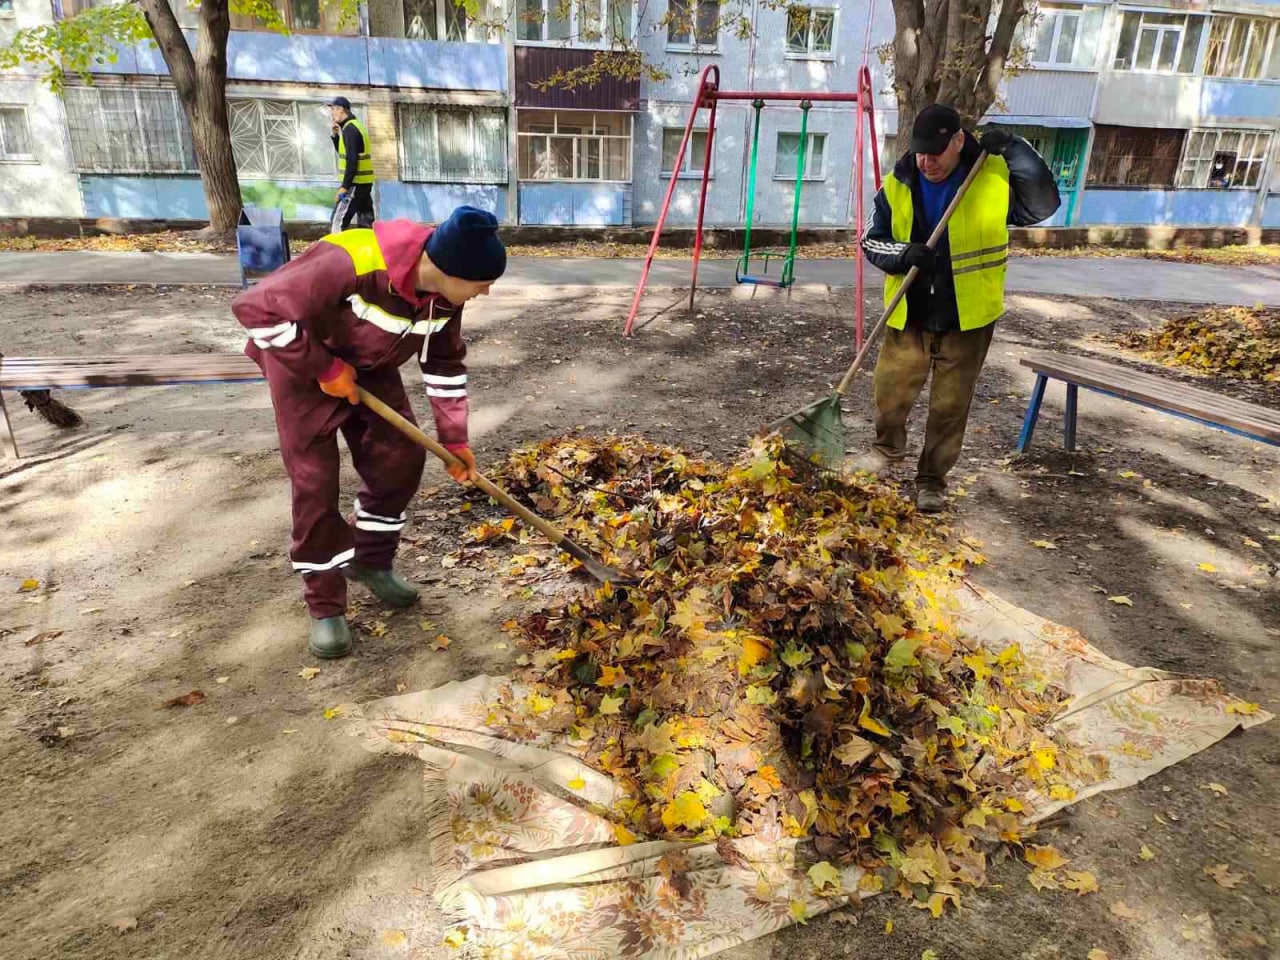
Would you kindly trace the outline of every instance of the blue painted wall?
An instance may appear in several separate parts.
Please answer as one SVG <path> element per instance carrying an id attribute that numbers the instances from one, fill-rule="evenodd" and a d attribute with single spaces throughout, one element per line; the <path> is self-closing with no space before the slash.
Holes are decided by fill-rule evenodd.
<path id="1" fill-rule="evenodd" d="M 1125 190 L 1085 189 L 1076 225 L 1105 224 L 1125 225 L 1242 226 L 1250 225 L 1257 196 L 1257 191 L 1237 190 Z"/>
<path id="2" fill-rule="evenodd" d="M 380 181 L 378 187 L 378 217 L 385 219 L 403 217 L 425 222 L 441 222 L 458 206 L 466 204 L 490 211 L 501 220 L 505 220 L 507 205 L 507 187 L 498 185 L 423 183 L 412 183 L 397 181 Z"/>
<path id="3" fill-rule="evenodd" d="M 1199 113 L 1200 117 L 1243 118 L 1254 118 L 1270 121 L 1280 115 L 1280 83 L 1264 83 L 1217 79 L 1205 77 L 1202 82 Z"/>
<path id="4" fill-rule="evenodd" d="M 599 226 L 612 225 L 627 225 L 630 221 L 629 184 L 552 182 L 548 183 L 521 182 L 519 186 L 519 222 L 523 224 Z"/>
<path id="5" fill-rule="evenodd" d="M 1266 227 L 1280 228 L 1280 194 L 1270 194 L 1265 203 L 1261 226 Z"/>
<path id="6" fill-rule="evenodd" d="M 145 218 L 179 218 L 202 219 L 208 216 L 203 190 L 198 177 L 142 177 L 81 175 L 80 182 L 85 217 Z"/>
<path id="7" fill-rule="evenodd" d="M 506 51 L 502 44 L 447 42 L 234 31 L 230 36 L 228 50 L 230 80 L 289 81 L 354 86 L 400 86 L 460 90 L 506 91 L 507 87 Z M 160 53 L 151 43 L 117 48 L 118 62 L 94 66 L 95 73 L 165 76 L 168 72 Z M 194 34 L 187 32 L 189 42 L 194 44 Z"/>

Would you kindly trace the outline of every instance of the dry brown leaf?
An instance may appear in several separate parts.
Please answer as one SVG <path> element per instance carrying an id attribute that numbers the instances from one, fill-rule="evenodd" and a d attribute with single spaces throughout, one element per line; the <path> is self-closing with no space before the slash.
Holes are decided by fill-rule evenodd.
<path id="1" fill-rule="evenodd" d="M 162 706 L 165 708 L 187 707 L 199 705 L 205 701 L 206 695 L 200 690 L 193 690 L 183 695 L 175 697 L 165 702 Z"/>
<path id="2" fill-rule="evenodd" d="M 138 918 L 131 916 L 124 916 L 114 920 L 109 924 L 120 935 L 136 930 L 138 926 Z"/>
<path id="3" fill-rule="evenodd" d="M 1111 904 L 1109 909 L 1112 914 L 1123 919 L 1136 919 L 1140 918 L 1140 914 L 1131 908 L 1123 901 L 1116 901 Z"/>
<path id="4" fill-rule="evenodd" d="M 1231 873 L 1227 864 L 1219 864 L 1204 867 L 1203 873 L 1212 878 L 1221 887 L 1228 889 L 1236 889 L 1244 879 L 1244 875 Z"/>
<path id="5" fill-rule="evenodd" d="M 23 645 L 28 647 L 43 643 L 56 638 L 62 635 L 63 631 L 59 630 L 52 630 L 39 633 L 24 641 Z"/>

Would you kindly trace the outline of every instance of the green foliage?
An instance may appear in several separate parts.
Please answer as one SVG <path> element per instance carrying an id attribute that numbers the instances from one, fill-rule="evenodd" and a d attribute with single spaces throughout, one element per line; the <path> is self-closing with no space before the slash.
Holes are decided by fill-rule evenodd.
<path id="1" fill-rule="evenodd" d="M 11 70 L 24 63 L 32 64 L 41 70 L 43 79 L 54 92 L 62 93 L 67 73 L 76 74 L 88 83 L 92 80 L 91 70 L 96 66 L 118 61 L 117 46 L 133 44 L 151 39 L 151 33 L 140 8 L 135 2 L 88 8 L 75 16 L 44 25 L 19 30 L 8 45 L 0 49 L 0 69 Z"/>

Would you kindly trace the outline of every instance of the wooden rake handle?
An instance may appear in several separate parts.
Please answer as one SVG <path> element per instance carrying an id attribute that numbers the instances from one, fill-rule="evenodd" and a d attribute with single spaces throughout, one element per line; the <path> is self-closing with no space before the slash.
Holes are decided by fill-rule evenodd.
<path id="1" fill-rule="evenodd" d="M 603 582 L 623 583 L 634 582 L 634 577 L 609 567 L 551 523 L 516 500 L 509 494 L 482 474 L 477 474 L 475 486 L 525 523 L 543 534 L 558 548 L 582 563 L 590 574 Z M 463 465 L 462 461 L 441 444 L 375 396 L 357 385 L 357 393 L 361 402 L 412 440 L 433 454 L 447 465 Z"/>
<path id="2" fill-rule="evenodd" d="M 919 268 L 911 267 L 900 286 L 867 337 L 858 353 L 836 388 L 836 395 L 844 395 L 853 379 L 886 326 L 889 318 L 897 308 L 920 273 Z M 987 159 L 988 153 L 982 151 L 950 202 L 926 242 L 927 247 L 934 249 L 946 228 L 953 214 Z"/>

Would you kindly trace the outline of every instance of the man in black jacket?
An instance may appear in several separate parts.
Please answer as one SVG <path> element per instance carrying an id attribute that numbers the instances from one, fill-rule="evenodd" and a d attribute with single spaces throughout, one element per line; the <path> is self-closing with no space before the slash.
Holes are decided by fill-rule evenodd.
<path id="1" fill-rule="evenodd" d="M 876 196 L 872 215 L 864 229 L 861 246 L 871 263 L 886 273 L 886 306 L 912 266 L 921 272 L 889 320 L 875 371 L 876 438 L 872 451 L 854 462 L 854 468 L 877 473 L 906 457 L 906 418 L 932 370 L 933 377 L 923 448 L 916 471 L 917 505 L 923 512 L 939 512 L 945 507 L 945 477 L 959 457 L 973 392 L 991 341 L 994 321 L 1002 314 L 1009 225 L 1030 226 L 1054 214 L 1060 202 L 1055 180 L 1043 160 L 1026 141 L 993 127 L 978 140 L 963 129 L 958 112 L 944 105 L 931 105 L 916 117 L 909 146 Z M 983 150 L 989 155 L 932 251 L 925 242 Z"/>
<path id="2" fill-rule="evenodd" d="M 338 157 L 338 163 L 342 178 L 331 220 L 331 232 L 341 232 L 353 225 L 357 227 L 371 227 L 375 217 L 372 193 L 375 177 L 372 164 L 370 142 L 367 130 L 359 120 L 352 115 L 349 99 L 339 96 L 329 103 L 332 122 L 331 138 Z"/>

